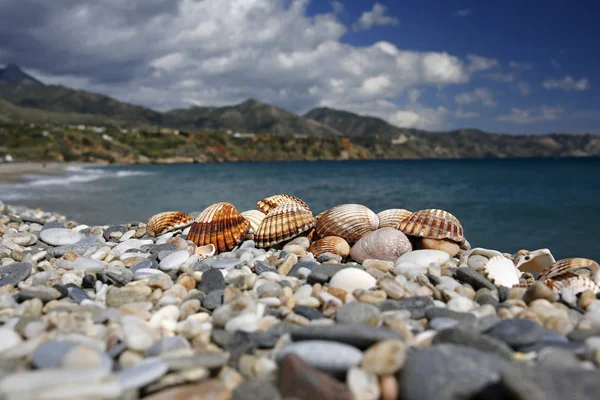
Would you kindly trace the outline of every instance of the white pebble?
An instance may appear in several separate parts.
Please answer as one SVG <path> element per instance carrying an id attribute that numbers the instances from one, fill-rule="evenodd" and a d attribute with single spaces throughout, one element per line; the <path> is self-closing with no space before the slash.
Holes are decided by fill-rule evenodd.
<path id="1" fill-rule="evenodd" d="M 161 261 L 159 265 L 160 269 L 165 271 L 177 269 L 190 257 L 189 253 L 185 250 L 177 251 L 170 254 Z"/>
<path id="2" fill-rule="evenodd" d="M 436 263 L 441 265 L 450 260 L 450 255 L 444 251 L 434 250 L 415 250 L 404 254 L 397 259 L 395 263 L 397 265 L 404 263 L 414 264 L 421 267 L 428 267 L 431 263 Z"/>
<path id="3" fill-rule="evenodd" d="M 0 328 L 0 353 L 8 349 L 21 343 L 22 341 L 20 335 L 11 329 L 5 328 Z"/>
<path id="4" fill-rule="evenodd" d="M 337 272 L 331 279 L 329 285 L 331 287 L 341 289 L 349 293 L 351 293 L 358 289 L 366 290 L 376 286 L 376 280 L 373 276 L 366 272 L 357 268 L 346 268 Z"/>
<path id="5" fill-rule="evenodd" d="M 102 261 L 95 259 L 83 257 L 79 257 L 73 261 L 72 267 L 77 270 L 82 270 L 91 273 L 95 273 L 100 272 L 106 267 L 106 263 Z"/>
<path id="6" fill-rule="evenodd" d="M 71 245 L 76 243 L 82 238 L 80 234 L 76 232 L 69 229 L 63 228 L 50 228 L 44 230 L 40 232 L 40 239 L 45 242 L 53 246 Z"/>
<path id="7" fill-rule="evenodd" d="M 233 318 L 228 321 L 225 326 L 225 330 L 232 333 L 239 330 L 242 331 L 251 332 L 256 331 L 258 323 L 259 318 L 256 314 L 246 313 Z"/>

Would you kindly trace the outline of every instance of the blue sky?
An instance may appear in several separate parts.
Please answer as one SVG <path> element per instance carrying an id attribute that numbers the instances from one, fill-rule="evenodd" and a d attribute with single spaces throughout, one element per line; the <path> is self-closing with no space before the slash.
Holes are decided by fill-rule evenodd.
<path id="1" fill-rule="evenodd" d="M 488 131 L 514 133 L 583 132 L 600 133 L 600 73 L 597 69 L 600 2 L 533 1 L 495 1 L 247 0 L 105 0 L 101 2 L 90 0 L 55 0 L 51 5 L 35 0 L 1 0 L 3 12 L 0 16 L 0 64 L 17 63 L 44 81 L 104 93 L 119 99 L 161 110 L 180 107 L 233 104 L 253 97 L 301 114 L 316 106 L 327 106 L 380 117 L 398 126 L 444 131 L 470 126 Z"/>

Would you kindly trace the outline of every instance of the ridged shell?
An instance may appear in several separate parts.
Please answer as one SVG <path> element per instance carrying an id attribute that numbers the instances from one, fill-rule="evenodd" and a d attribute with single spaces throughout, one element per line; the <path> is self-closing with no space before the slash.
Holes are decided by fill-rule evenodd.
<path id="1" fill-rule="evenodd" d="M 593 276 L 597 276 L 600 271 L 600 266 L 594 261 L 589 259 L 581 258 L 569 258 L 567 259 L 562 259 L 556 262 L 549 267 L 544 270 L 540 275 L 539 280 L 543 280 L 552 278 L 560 276 L 568 272 L 578 269 L 586 268 L 592 270 Z"/>
<path id="2" fill-rule="evenodd" d="M 216 248 L 218 253 L 230 250 L 237 245 L 243 240 L 250 228 L 250 222 L 241 215 L 233 204 L 224 202 L 220 202 L 207 207 L 196 219 L 192 226 L 188 235 L 188 240 L 192 241 L 198 246 L 204 246 L 212 243 Z"/>
<path id="3" fill-rule="evenodd" d="M 367 207 L 359 204 L 343 204 L 329 209 L 322 213 L 317 221 L 316 228 L 316 232 L 320 237 L 337 236 L 344 238 L 351 246 L 355 243 L 362 237 L 368 233 L 377 230 L 379 226 L 379 221 L 377 215 Z"/>
<path id="4" fill-rule="evenodd" d="M 292 195 L 286 194 L 278 194 L 266 198 L 257 202 L 257 208 L 265 214 L 267 214 L 272 210 L 278 206 L 283 204 L 290 203 L 295 203 L 299 204 L 303 206 L 310 211 L 310 207 L 301 199 Z"/>
<path id="5" fill-rule="evenodd" d="M 397 229 L 402 221 L 412 215 L 411 211 L 404 209 L 390 209 L 379 212 L 377 215 L 379 220 L 379 228 L 389 227 Z"/>
<path id="6" fill-rule="evenodd" d="M 540 249 L 533 251 L 521 250 L 515 254 L 514 261 L 515 264 L 518 269 L 523 272 L 541 272 L 556 262 L 553 256 L 548 249 Z"/>
<path id="7" fill-rule="evenodd" d="M 520 284 L 519 278 L 521 274 L 519 270 L 514 265 L 512 261 L 502 256 L 495 256 L 488 261 L 483 270 L 483 272 L 487 279 L 498 287 L 505 286 L 509 288 Z"/>
<path id="8" fill-rule="evenodd" d="M 436 209 L 426 209 L 413 212 L 411 216 L 403 220 L 397 228 L 408 235 L 436 239 L 450 239 L 460 243 L 465 240 L 462 226 L 458 219 L 447 211 Z"/>
<path id="9" fill-rule="evenodd" d="M 194 219 L 191 215 L 178 211 L 170 211 L 157 214 L 153 216 L 148 220 L 146 229 L 148 234 L 154 237 L 170 231 L 183 228 L 193 223 Z"/>
<path id="10" fill-rule="evenodd" d="M 576 295 L 587 290 L 590 290 L 595 293 L 600 293 L 600 287 L 590 279 L 584 277 L 573 273 L 566 273 L 551 279 L 547 279 L 543 282 L 556 293 L 561 293 L 562 289 L 566 287 L 572 290 L 573 294 Z"/>
<path id="11" fill-rule="evenodd" d="M 376 230 L 367 234 L 358 240 L 353 246 L 351 250 L 351 256 L 354 261 L 361 263 L 368 259 L 374 259 L 390 261 L 395 261 L 404 254 L 412 250 L 412 245 L 406 235 L 398 230 L 393 228 L 388 227 Z"/>
<path id="12" fill-rule="evenodd" d="M 315 225 L 316 221 L 310 210 L 297 203 L 285 203 L 276 207 L 270 211 L 262 222 L 254 236 L 257 247 L 268 247 L 288 240 L 310 229 Z"/>
<path id="13" fill-rule="evenodd" d="M 242 212 L 241 215 L 250 222 L 252 232 L 257 232 L 260 225 L 266 216 L 267 215 L 258 210 L 249 210 Z"/>
<path id="14" fill-rule="evenodd" d="M 307 251 L 312 253 L 316 258 L 327 252 L 339 255 L 343 258 L 347 257 L 350 253 L 350 247 L 346 240 L 340 237 L 334 236 L 329 236 L 318 240 L 312 243 L 307 250 Z"/>

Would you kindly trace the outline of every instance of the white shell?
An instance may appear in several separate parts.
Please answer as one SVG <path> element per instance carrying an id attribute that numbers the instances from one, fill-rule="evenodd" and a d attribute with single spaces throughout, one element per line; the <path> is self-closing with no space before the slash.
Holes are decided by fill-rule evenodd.
<path id="1" fill-rule="evenodd" d="M 515 262 L 516 267 L 522 272 L 541 272 L 556 262 L 555 258 L 554 258 L 549 249 L 540 249 L 522 254 L 516 257 Z"/>
<path id="2" fill-rule="evenodd" d="M 465 264 L 466 266 L 469 257 L 473 255 L 480 255 L 490 259 L 497 256 L 501 256 L 503 255 L 499 251 L 477 247 L 472 249 L 465 252 L 461 255 L 460 264 Z"/>
<path id="3" fill-rule="evenodd" d="M 194 254 L 195 254 L 201 257 L 202 259 L 213 256 L 215 254 L 216 250 L 215 246 L 211 243 L 210 244 L 202 246 L 197 247 L 195 250 Z"/>
<path id="4" fill-rule="evenodd" d="M 496 256 L 490 259 L 484 268 L 484 275 L 493 283 L 498 287 L 505 286 L 509 288 L 520 283 L 519 279 L 521 272 L 514 266 L 513 262 L 501 255 L 500 256 Z"/>
<path id="5" fill-rule="evenodd" d="M 406 253 L 399 257 L 395 262 L 396 266 L 404 264 L 413 264 L 422 267 L 428 267 L 432 263 L 444 264 L 445 262 L 450 261 L 451 258 L 449 254 L 445 252 L 437 250 L 415 250 Z"/>

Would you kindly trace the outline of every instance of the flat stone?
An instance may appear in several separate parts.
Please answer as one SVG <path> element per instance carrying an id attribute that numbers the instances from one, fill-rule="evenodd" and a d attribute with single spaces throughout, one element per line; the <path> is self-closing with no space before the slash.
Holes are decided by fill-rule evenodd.
<path id="1" fill-rule="evenodd" d="M 215 370 L 220 368 L 227 364 L 229 357 L 226 353 L 210 352 L 205 353 L 193 353 L 188 355 L 184 355 L 176 353 L 164 353 L 160 358 L 167 363 L 170 370 L 175 371 L 192 369 L 195 368 L 206 368 L 210 370 Z"/>
<path id="2" fill-rule="evenodd" d="M 178 386 L 161 391 L 144 397 L 144 400 L 184 400 L 188 399 L 211 400 L 230 400 L 232 395 L 231 390 L 226 387 L 224 383 L 217 379 L 211 379 L 202 382 Z"/>
<path id="3" fill-rule="evenodd" d="M 361 366 L 364 370 L 380 376 L 393 374 L 400 370 L 404 364 L 406 357 L 406 345 L 400 340 L 385 340 L 377 343 L 366 350 L 364 356 Z"/>
<path id="4" fill-rule="evenodd" d="M 534 283 L 528 288 L 523 297 L 523 301 L 524 301 L 528 304 L 538 299 L 544 299 L 549 301 L 552 303 L 558 301 L 559 295 L 542 282 L 539 281 Z"/>
<path id="5" fill-rule="evenodd" d="M 224 290 L 222 289 L 218 289 L 216 290 L 212 290 L 206 294 L 202 301 L 202 306 L 207 309 L 211 311 L 215 310 L 217 308 L 223 304 Z"/>
<path id="6" fill-rule="evenodd" d="M 358 349 L 350 345 L 331 341 L 315 340 L 295 342 L 287 345 L 276 352 L 274 357 L 277 362 L 282 362 L 283 358 L 288 354 L 295 354 L 310 365 L 315 368 L 322 371 L 334 374 L 344 373 L 349 369 L 359 364 L 363 358 L 362 352 Z"/>
<path id="7" fill-rule="evenodd" d="M 329 283 L 330 287 L 341 289 L 349 293 L 353 293 L 355 290 L 360 289 L 366 290 L 376 286 L 376 279 L 366 271 L 355 268 L 346 268 L 339 271 L 333 275 Z"/>
<path id="8" fill-rule="evenodd" d="M 202 277 L 196 288 L 201 291 L 207 294 L 213 291 L 218 290 L 223 290 L 227 286 L 222 273 L 218 270 L 212 268 L 207 271 L 203 273 Z"/>
<path id="9" fill-rule="evenodd" d="M 231 258 L 229 259 L 225 259 L 217 260 L 211 264 L 211 268 L 218 269 L 222 269 L 229 270 L 234 269 L 234 268 L 242 263 L 242 260 L 235 258 Z"/>
<path id="10" fill-rule="evenodd" d="M 49 341 L 39 344 L 32 355 L 32 363 L 35 367 L 40 369 L 47 368 L 57 368 L 67 353 L 78 345 L 77 343 L 64 341 Z"/>
<path id="11" fill-rule="evenodd" d="M 365 349 L 377 342 L 387 339 L 403 339 L 401 334 L 393 330 L 386 328 L 377 328 L 369 325 L 359 324 L 335 324 L 333 325 L 310 325 L 296 329 L 291 332 L 291 337 L 293 341 L 317 340 L 327 340 L 334 341 L 351 345 L 360 349 Z"/>
<path id="12" fill-rule="evenodd" d="M 506 359 L 511 360 L 513 357 L 512 349 L 504 343 L 489 336 L 479 334 L 478 332 L 472 329 L 467 329 L 463 327 L 453 327 L 453 328 L 442 330 L 433 338 L 433 344 L 444 343 L 462 345 L 477 349 L 477 350 L 498 355 Z"/>
<path id="13" fill-rule="evenodd" d="M 145 286 L 127 286 L 122 288 L 118 288 L 113 286 L 114 287 L 109 287 L 106 298 L 106 302 L 107 306 L 112 307 L 119 307 L 122 305 L 135 302 L 141 302 L 145 301 L 152 292 L 152 288 Z"/>
<path id="14" fill-rule="evenodd" d="M 33 286 L 28 288 L 22 289 L 19 293 L 19 300 L 23 301 L 35 298 L 41 299 L 40 300 L 45 303 L 57 299 L 61 297 L 61 293 L 57 290 L 51 287 L 43 286 Z"/>
<path id="15" fill-rule="evenodd" d="M 7 285 L 11 285 L 16 287 L 18 283 L 26 279 L 30 276 L 32 269 L 32 265 L 27 262 L 20 262 L 16 263 L 13 263 L 1 268 L 0 269 L 0 287 Z"/>
<path id="16" fill-rule="evenodd" d="M 297 314 L 302 316 L 310 320 L 320 319 L 324 318 L 324 315 L 318 310 L 311 307 L 299 305 L 298 305 L 294 307 L 293 311 Z"/>
<path id="17" fill-rule="evenodd" d="M 123 340 L 128 349 L 136 351 L 145 351 L 149 349 L 156 340 L 158 335 L 155 329 L 138 317 L 133 315 L 124 315 L 121 320 L 123 328 L 124 337 Z"/>
<path id="18" fill-rule="evenodd" d="M 473 269 L 468 267 L 460 267 L 456 269 L 455 274 L 457 280 L 468 283 L 476 290 L 478 290 L 482 288 L 486 288 L 490 290 L 496 290 L 496 286 L 481 274 Z"/>
<path id="19" fill-rule="evenodd" d="M 172 270 L 177 269 L 183 264 L 190 258 L 190 254 L 185 250 L 179 250 L 181 251 L 176 251 L 170 254 L 159 262 L 159 268 L 164 271 L 168 271 Z"/>
<path id="20" fill-rule="evenodd" d="M 95 236 L 91 236 L 80 240 L 77 244 L 56 247 L 47 249 L 47 257 L 52 257 L 56 258 L 61 257 L 67 253 L 73 253 L 80 256 L 89 255 L 102 248 L 106 244 L 98 242 L 98 240 Z"/>
<path id="21" fill-rule="evenodd" d="M 191 348 L 189 342 L 184 337 L 180 336 L 167 336 L 155 343 L 149 348 L 145 351 L 145 357 L 153 357 L 158 356 L 162 354 L 183 349 L 187 349 Z"/>
<path id="22" fill-rule="evenodd" d="M 433 263 L 440 264 L 444 264 L 445 262 L 450 260 L 450 255 L 445 252 L 437 250 L 414 250 L 400 256 L 395 262 L 395 265 L 398 266 L 404 264 L 413 264 L 420 267 L 427 267 Z"/>
<path id="23" fill-rule="evenodd" d="M 104 240 L 109 241 L 111 237 L 111 234 L 115 232 L 119 232 L 123 234 L 127 232 L 127 228 L 125 226 L 119 225 L 112 225 L 114 226 L 110 226 L 104 230 L 103 234 Z"/>
<path id="24" fill-rule="evenodd" d="M 433 307 L 425 310 L 425 316 L 428 320 L 432 320 L 436 318 L 447 318 L 455 320 L 462 325 L 471 326 L 476 326 L 477 322 L 477 318 L 471 313 L 466 313 L 458 312 L 445 308 L 437 307 Z"/>
<path id="25" fill-rule="evenodd" d="M 149 358 L 130 368 L 123 369 L 116 374 L 118 380 L 123 389 L 127 390 L 132 389 L 138 389 L 151 383 L 161 378 L 168 370 L 168 366 L 165 362 L 158 358 Z"/>
<path id="26" fill-rule="evenodd" d="M 310 269 L 308 270 L 314 271 L 320 264 L 316 262 L 304 261 L 303 262 L 299 262 L 293 265 L 291 269 L 286 276 L 299 277 L 299 270 L 303 268 Z"/>
<path id="27" fill-rule="evenodd" d="M 39 236 L 41 240 L 50 245 L 55 246 L 61 246 L 72 245 L 78 242 L 82 238 L 79 233 L 65 228 L 50 228 L 48 229 L 44 229 L 40 232 Z"/>
<path id="28" fill-rule="evenodd" d="M 102 273 L 106 281 L 111 282 L 117 283 L 119 285 L 123 286 L 130 282 L 133 278 L 133 272 L 126 268 L 122 267 L 109 265 L 104 269 Z"/>
<path id="29" fill-rule="evenodd" d="M 102 261 L 90 258 L 84 257 L 79 257 L 73 261 L 73 269 L 77 270 L 81 270 L 85 271 L 89 273 L 96 273 L 101 272 L 105 268 L 107 264 Z"/>
<path id="30" fill-rule="evenodd" d="M 281 396 L 278 388 L 272 383 L 266 380 L 254 379 L 249 379 L 240 384 L 234 391 L 232 400 L 280 400 Z"/>
<path id="31" fill-rule="evenodd" d="M 386 300 L 377 304 L 381 311 L 398 310 L 407 310 L 411 312 L 411 318 L 416 319 L 423 318 L 428 309 L 434 307 L 434 302 L 430 297 L 422 296 L 416 296 L 405 299 L 397 300 Z"/>
<path id="32" fill-rule="evenodd" d="M 143 260 L 130 268 L 130 271 L 135 274 L 135 272 L 141 269 L 154 269 L 158 268 L 158 264 L 153 260 Z"/>
<path id="33" fill-rule="evenodd" d="M 429 322 L 429 328 L 433 329 L 437 331 L 441 331 L 447 329 L 452 328 L 458 325 L 458 321 L 449 318 L 443 317 L 436 317 L 438 318 L 431 319 Z"/>
<path id="34" fill-rule="evenodd" d="M 276 272 L 277 268 L 271 264 L 268 263 L 263 261 L 257 260 L 254 264 L 254 272 L 258 275 L 260 275 L 266 272 Z"/>
<path id="35" fill-rule="evenodd" d="M 357 302 L 350 302 L 352 303 L 345 304 L 339 308 L 336 314 L 336 321 L 340 323 L 360 323 L 375 326 L 379 326 L 382 320 L 380 311 L 376 306 L 369 304 Z"/>
<path id="36" fill-rule="evenodd" d="M 512 319 L 507 319 L 500 322 L 487 332 L 488 335 L 507 344 L 512 347 L 516 347 L 531 344 L 537 341 L 542 337 L 544 330 L 541 326 L 530 320 Z"/>

